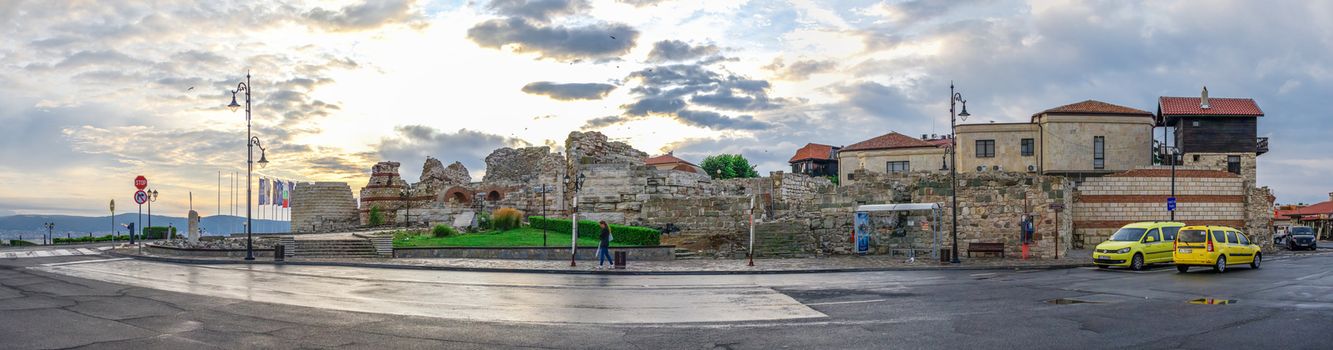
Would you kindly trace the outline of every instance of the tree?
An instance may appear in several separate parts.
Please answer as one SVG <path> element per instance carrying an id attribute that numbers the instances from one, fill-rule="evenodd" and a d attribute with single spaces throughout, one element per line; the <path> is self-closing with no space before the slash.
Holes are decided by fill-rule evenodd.
<path id="1" fill-rule="evenodd" d="M 372 206 L 372 207 L 368 215 L 368 222 L 370 226 L 378 226 L 383 225 L 384 221 L 383 214 L 378 206 Z"/>
<path id="2" fill-rule="evenodd" d="M 750 178 L 755 178 L 760 177 L 758 173 L 745 157 L 739 154 L 721 154 L 706 157 L 703 161 L 701 166 L 709 176 L 715 179 Z"/>

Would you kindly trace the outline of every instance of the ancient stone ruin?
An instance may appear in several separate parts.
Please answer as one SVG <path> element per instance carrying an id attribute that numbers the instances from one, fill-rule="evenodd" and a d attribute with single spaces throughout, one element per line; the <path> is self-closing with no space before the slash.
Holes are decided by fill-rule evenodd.
<path id="1" fill-rule="evenodd" d="M 327 232 L 350 229 L 360 226 L 357 209 L 357 205 L 349 185 L 341 182 L 315 182 L 313 183 L 301 183 L 295 186 L 292 194 L 293 198 L 291 202 L 291 232 Z"/>

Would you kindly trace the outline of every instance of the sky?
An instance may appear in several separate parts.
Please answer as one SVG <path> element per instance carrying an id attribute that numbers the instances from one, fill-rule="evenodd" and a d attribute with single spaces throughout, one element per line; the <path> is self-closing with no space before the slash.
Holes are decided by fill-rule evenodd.
<path id="1" fill-rule="evenodd" d="M 0 1 L 0 215 L 39 214 L 106 215 L 108 200 L 116 199 L 120 213 L 132 209 L 133 177 L 143 174 L 160 194 L 154 213 L 183 216 L 191 203 L 204 216 L 218 213 L 218 176 L 222 173 L 222 212 L 228 213 L 232 173 L 245 174 L 246 114 L 225 109 L 239 83 L 251 74 L 253 136 L 260 139 L 270 164 L 255 175 L 303 181 L 344 181 L 356 189 L 364 186 L 375 161 L 399 161 L 404 179 L 415 183 L 426 156 L 463 163 L 477 180 L 485 173 L 483 158 L 496 148 L 550 145 L 559 152 L 569 132 L 595 130 L 652 154 L 668 153 L 696 162 L 713 153 L 741 153 L 765 172 L 789 169 L 785 161 L 806 142 L 846 145 L 893 131 L 911 135 L 948 133 L 949 83 L 967 99 L 971 122 L 1017 122 L 1045 109 L 1090 99 L 1155 111 L 1158 96 L 1197 96 L 1204 85 L 1213 97 L 1253 97 L 1266 114 L 1259 122 L 1259 135 L 1270 137 L 1270 153 L 1259 157 L 1259 185 L 1272 187 L 1280 203 L 1323 202 L 1333 190 L 1333 141 L 1327 103 L 1333 82 L 1333 1 L 817 1 L 527 0 L 463 1 L 21 1 Z"/>

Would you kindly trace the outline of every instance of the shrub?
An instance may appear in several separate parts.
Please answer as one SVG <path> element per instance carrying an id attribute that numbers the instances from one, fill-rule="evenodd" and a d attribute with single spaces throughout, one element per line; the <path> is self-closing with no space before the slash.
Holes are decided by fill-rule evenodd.
<path id="1" fill-rule="evenodd" d="M 477 227 L 478 231 L 484 231 L 492 229 L 492 224 L 491 215 L 488 213 L 482 212 L 477 214 Z"/>
<path id="2" fill-rule="evenodd" d="M 506 231 L 518 228 L 521 226 L 523 213 L 513 208 L 502 208 L 495 210 L 491 217 L 493 228 L 500 231 Z"/>
<path id="3" fill-rule="evenodd" d="M 433 236 L 438 238 L 452 236 L 457 235 L 458 231 L 452 227 L 447 225 L 436 225 L 432 228 L 431 232 Z"/>
<path id="4" fill-rule="evenodd" d="M 378 206 L 372 206 L 368 215 L 368 224 L 371 226 L 379 226 L 384 224 L 383 214 Z"/>
<path id="5" fill-rule="evenodd" d="M 660 245 L 661 232 L 653 228 L 610 224 L 609 227 L 614 238 L 614 242 L 630 245 L 651 246 Z M 546 218 L 538 216 L 528 217 L 529 225 L 533 228 L 543 228 L 557 232 L 569 234 L 571 230 L 571 221 L 567 219 L 551 218 Z M 600 226 L 597 221 L 580 220 L 578 224 L 579 237 L 584 238 L 598 239 L 600 235 Z"/>
<path id="6" fill-rule="evenodd" d="M 176 231 L 174 227 L 151 226 L 153 227 L 143 227 L 143 239 L 165 239 L 169 238 L 168 233 L 171 237 L 175 237 Z M 170 229 L 170 232 L 167 231 Z"/>

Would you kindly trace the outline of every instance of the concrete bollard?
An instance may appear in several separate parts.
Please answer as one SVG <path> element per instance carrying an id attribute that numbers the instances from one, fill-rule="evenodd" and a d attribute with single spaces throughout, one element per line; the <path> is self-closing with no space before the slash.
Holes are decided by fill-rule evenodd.
<path id="1" fill-rule="evenodd" d="M 614 269 L 620 269 L 622 270 L 626 268 L 627 262 L 627 252 L 623 251 L 618 251 L 613 253 L 613 257 Z"/>

